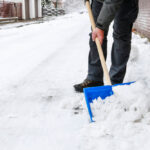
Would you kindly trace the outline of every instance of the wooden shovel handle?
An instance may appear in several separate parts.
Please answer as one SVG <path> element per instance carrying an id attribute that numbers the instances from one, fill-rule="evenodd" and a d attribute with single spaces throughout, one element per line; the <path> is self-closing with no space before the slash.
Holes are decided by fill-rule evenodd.
<path id="1" fill-rule="evenodd" d="M 106 85 L 112 85 L 111 82 L 109 74 L 105 60 L 102 48 L 99 40 L 98 39 L 97 37 L 95 41 L 97 46 L 97 47 L 101 63 L 103 69 L 104 75 L 106 81 Z M 93 30 L 97 27 L 96 26 L 93 16 L 90 4 L 88 0 L 86 1 L 86 5 L 88 12 L 89 16 L 92 27 L 92 31 Z"/>

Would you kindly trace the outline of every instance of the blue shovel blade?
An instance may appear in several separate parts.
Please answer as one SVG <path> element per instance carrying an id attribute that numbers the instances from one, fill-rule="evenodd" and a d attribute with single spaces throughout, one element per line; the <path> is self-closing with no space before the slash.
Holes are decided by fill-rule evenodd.
<path id="1" fill-rule="evenodd" d="M 106 97 L 113 95 L 114 93 L 112 89 L 112 87 L 118 86 L 119 85 L 119 86 L 124 85 L 129 85 L 135 82 L 127 82 L 129 83 L 124 83 L 120 84 L 112 85 L 113 86 L 109 85 L 103 86 L 94 87 L 84 88 L 84 93 L 87 106 L 87 107 L 89 114 L 91 123 L 92 122 L 94 122 L 93 117 L 92 111 L 91 108 L 90 103 L 93 103 L 93 100 L 98 99 L 99 96 L 103 101 Z"/>

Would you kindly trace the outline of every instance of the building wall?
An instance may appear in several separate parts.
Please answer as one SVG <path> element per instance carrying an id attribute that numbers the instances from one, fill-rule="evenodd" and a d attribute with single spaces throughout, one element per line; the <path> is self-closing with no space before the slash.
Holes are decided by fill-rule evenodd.
<path id="1" fill-rule="evenodd" d="M 38 17 L 42 17 L 42 9 L 41 2 L 42 4 L 41 0 L 38 0 Z"/>
<path id="2" fill-rule="evenodd" d="M 30 0 L 29 3 L 30 1 L 30 17 L 31 19 L 35 18 L 35 13 L 34 0 Z"/>
<path id="3" fill-rule="evenodd" d="M 36 17 L 35 10 L 35 0 L 30 0 L 30 18 L 32 19 Z M 42 13 L 41 0 L 38 0 L 38 17 L 42 17 Z"/>
<path id="4" fill-rule="evenodd" d="M 136 22 L 134 26 L 135 29 L 142 34 L 149 38 L 150 38 L 150 0 L 139 0 L 139 14 Z"/>
<path id="5" fill-rule="evenodd" d="M 35 9 L 35 0 L 29 0 L 30 10 L 30 19 L 36 18 Z M 42 17 L 42 11 L 41 0 L 38 0 L 38 17 Z M 22 1 L 24 2 L 25 0 Z"/>

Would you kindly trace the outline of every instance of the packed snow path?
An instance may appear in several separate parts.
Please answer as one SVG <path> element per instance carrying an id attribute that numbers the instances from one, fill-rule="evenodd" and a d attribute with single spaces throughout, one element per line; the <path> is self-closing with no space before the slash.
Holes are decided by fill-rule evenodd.
<path id="1" fill-rule="evenodd" d="M 73 84 L 81 81 L 86 77 L 88 52 L 88 34 L 90 31 L 90 26 L 88 17 L 86 13 L 82 14 L 77 13 L 61 17 L 55 20 L 41 24 L 27 26 L 20 28 L 13 28 L 0 31 L 0 71 L 0 132 L 0 149 L 3 150 L 74 150 L 122 150 L 142 150 L 145 144 L 144 150 L 149 150 L 150 131 L 149 126 L 150 122 L 149 105 L 149 101 L 145 98 L 150 95 L 148 94 L 150 79 L 147 75 L 142 75 L 139 68 L 146 72 L 149 70 L 148 65 L 140 58 L 140 48 L 144 47 L 146 52 L 141 54 L 145 57 L 145 61 L 149 59 L 150 53 L 147 53 L 150 45 L 146 39 L 142 39 L 134 35 L 133 46 L 133 52 L 129 64 L 133 67 L 129 67 L 127 74 L 126 81 L 141 80 L 137 83 L 137 87 L 135 91 L 146 89 L 140 97 L 144 97 L 142 107 L 140 102 L 136 103 L 136 98 L 130 93 L 133 103 L 137 104 L 136 108 L 141 107 L 138 116 L 129 110 L 128 117 L 124 117 L 124 112 L 119 110 L 126 108 L 127 110 L 130 106 L 119 101 L 121 96 L 117 99 L 117 102 L 113 102 L 114 96 L 112 99 L 113 107 L 109 104 L 101 104 L 100 108 L 96 116 L 104 116 L 97 119 L 97 124 L 89 124 L 88 116 L 84 101 L 84 96 L 73 91 Z M 118 116 L 118 111 L 126 120 L 121 120 Z M 112 40 L 110 34 L 109 41 L 109 48 L 110 50 Z M 110 62 L 110 58 L 108 58 L 108 65 Z M 127 104 L 130 99 L 125 100 Z M 138 65 L 142 63 L 144 67 Z M 139 47 L 137 45 L 138 41 Z"/>
<path id="2" fill-rule="evenodd" d="M 78 115 L 74 116 L 74 112 L 73 107 L 76 107 L 76 100 L 83 96 L 74 93 L 72 85 L 79 80 L 81 75 L 85 69 L 84 68 L 87 61 L 85 56 L 88 49 L 88 46 L 86 42 L 88 39 L 88 26 L 85 28 L 86 17 L 82 17 L 83 21 L 82 22 L 79 14 L 72 19 L 72 16 L 67 16 L 51 22 L 38 25 L 33 25 L 17 29 L 16 28 L 8 30 L 1 31 L 1 44 L 3 47 L 1 50 L 1 83 L 3 83 L 1 87 L 3 92 L 1 92 L 0 125 L 1 134 L 0 137 L 0 145 L 1 149 L 12 149 L 16 150 L 22 149 L 26 150 L 41 149 L 53 149 L 53 150 L 77 148 L 79 141 L 77 137 L 79 129 L 83 126 L 84 119 L 78 118 Z M 81 30 L 83 35 L 81 37 Z M 6 89 L 3 89 L 5 85 Z"/>

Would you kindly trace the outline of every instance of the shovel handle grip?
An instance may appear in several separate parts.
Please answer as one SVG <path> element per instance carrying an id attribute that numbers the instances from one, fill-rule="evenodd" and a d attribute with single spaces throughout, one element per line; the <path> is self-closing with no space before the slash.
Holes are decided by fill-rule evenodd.
<path id="1" fill-rule="evenodd" d="M 97 47 L 101 63 L 103 69 L 104 75 L 106 81 L 106 85 L 112 85 L 111 82 L 109 74 L 106 63 L 103 52 L 100 42 L 97 37 L 95 41 L 97 46 Z M 88 0 L 86 2 L 86 7 L 88 11 L 89 16 L 92 27 L 92 31 L 93 30 L 97 27 L 96 26 L 93 16 L 90 4 Z"/>

